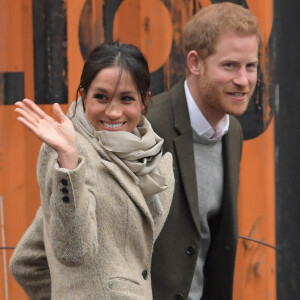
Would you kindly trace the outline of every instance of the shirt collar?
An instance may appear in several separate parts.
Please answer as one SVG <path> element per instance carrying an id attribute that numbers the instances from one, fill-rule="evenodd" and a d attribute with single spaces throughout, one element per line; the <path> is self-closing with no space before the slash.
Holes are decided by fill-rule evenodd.
<path id="1" fill-rule="evenodd" d="M 186 99 L 189 113 L 191 126 L 196 133 L 200 136 L 210 140 L 220 139 L 223 136 L 228 132 L 229 124 L 229 115 L 227 114 L 221 119 L 217 125 L 216 132 L 212 127 L 206 119 L 198 107 L 193 98 L 190 92 L 187 84 L 187 80 L 185 80 L 184 85 Z"/>

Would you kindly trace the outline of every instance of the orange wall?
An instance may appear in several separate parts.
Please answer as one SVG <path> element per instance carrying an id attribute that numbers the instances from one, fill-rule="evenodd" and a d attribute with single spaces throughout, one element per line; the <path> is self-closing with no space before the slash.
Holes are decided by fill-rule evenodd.
<path id="1" fill-rule="evenodd" d="M 0 105 L 0 195 L 3 201 L 5 244 L 1 243 L 4 237 L 0 231 L 1 246 L 15 246 L 23 233 L 31 222 L 39 203 L 39 194 L 36 179 L 36 163 L 40 142 L 26 129 L 17 123 L 13 105 Z M 170 77 L 175 68 L 174 62 L 169 59 L 174 47 L 181 48 L 181 34 L 183 26 L 193 13 L 193 1 L 171 0 L 168 8 L 161 0 L 123 0 L 115 14 L 113 22 L 113 39 L 120 38 L 122 42 L 130 42 L 140 47 L 149 61 L 150 69 L 153 73 L 163 66 L 166 85 L 171 86 Z M 274 121 L 265 118 L 266 130 L 256 138 L 245 141 L 241 169 L 241 181 L 239 199 L 239 234 L 275 246 L 275 227 L 274 162 Z M 0 72 L 25 72 L 25 96 L 34 99 L 34 87 L 32 11 L 31 0 L 0 0 Z M 239 239 L 234 290 L 234 299 L 253 300 L 276 299 L 276 289 L 275 250 L 271 247 L 256 242 Z M 67 0 L 68 76 L 69 104 L 74 98 L 83 63 L 78 38 L 78 31 L 85 0 Z M 269 40 L 273 19 L 273 2 L 269 0 L 248 0 L 247 3 L 251 11 L 258 17 L 263 33 L 262 67 L 269 60 L 265 50 Z M 8 272 L 7 284 L 6 283 L 3 260 L 6 255 L 6 266 L 13 250 L 0 251 L 0 300 L 15 299 L 27 299 L 24 293 Z M 91 0 L 93 11 L 89 24 L 90 34 L 100 42 L 104 41 L 104 30 L 102 22 L 104 0 Z M 197 10 L 202 6 L 210 5 L 210 0 L 195 1 Z M 50 105 L 42 105 L 45 110 L 50 111 Z M 181 75 L 185 74 L 183 64 L 180 68 Z M 268 96 L 263 103 L 268 107 Z M 68 105 L 63 105 L 65 111 Z"/>
<path id="2" fill-rule="evenodd" d="M 31 174 L 35 174 L 36 155 L 38 151 L 38 141 L 17 123 L 12 106 L 8 106 L 0 105 L 0 159 L 0 194 L 3 198 L 3 209 L 5 240 L 5 244 L 3 244 L 3 231 L 0 233 L 1 237 L 1 246 L 15 246 L 25 229 L 30 223 L 32 219 L 36 208 L 38 204 L 38 191 L 35 179 Z M 9 1 L 0 0 L 0 7 L 1 16 L 0 21 L 1 34 L 0 39 L 0 72 L 26 72 L 25 81 L 25 89 L 27 97 L 33 97 L 33 69 L 31 15 L 31 5 L 30 1 L 13 0 Z M 4 264 L 3 260 L 6 254 L 6 265 L 13 250 L 1 250 L 0 255 L 0 299 L 26 299 L 22 290 L 15 282 L 10 275 L 7 268 L 6 271 L 9 278 L 5 279 Z"/>

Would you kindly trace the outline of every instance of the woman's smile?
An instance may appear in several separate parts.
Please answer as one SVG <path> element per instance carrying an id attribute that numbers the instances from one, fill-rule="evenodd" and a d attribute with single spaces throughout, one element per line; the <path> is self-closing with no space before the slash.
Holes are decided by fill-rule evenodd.
<path id="1" fill-rule="evenodd" d="M 101 122 L 104 127 L 107 127 L 108 130 L 119 130 L 122 126 L 126 124 L 126 122 L 114 123 L 110 123 L 102 121 Z"/>

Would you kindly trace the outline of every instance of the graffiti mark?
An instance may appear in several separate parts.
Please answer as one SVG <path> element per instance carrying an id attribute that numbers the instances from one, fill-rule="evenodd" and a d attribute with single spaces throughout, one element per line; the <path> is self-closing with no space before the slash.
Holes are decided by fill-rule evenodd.
<path id="1" fill-rule="evenodd" d="M 68 74 L 67 68 L 66 45 L 67 47 L 66 20 L 66 8 L 63 1 L 46 1 L 32 0 L 33 12 L 33 23 L 34 45 L 34 76 L 35 98 L 35 102 L 39 104 L 64 103 L 68 102 L 67 74 Z"/>
<path id="2" fill-rule="evenodd" d="M 4 73 L 0 73 L 0 105 L 12 105 L 17 101 L 22 100 L 24 97 L 24 72 L 2 72 Z"/>
<path id="3" fill-rule="evenodd" d="M 250 284 L 253 274 L 255 278 L 262 278 L 262 270 L 265 264 L 265 258 L 264 260 L 265 252 L 265 248 L 261 248 L 264 246 L 274 249 L 276 249 L 274 246 L 269 244 L 264 241 L 264 237 L 262 235 L 263 232 L 262 227 L 262 217 L 259 216 L 253 223 L 249 231 L 248 236 L 239 235 L 239 238 L 243 240 L 242 242 L 243 248 L 245 252 L 245 256 L 247 259 L 247 268 L 245 274 L 245 289 L 249 283 Z"/>

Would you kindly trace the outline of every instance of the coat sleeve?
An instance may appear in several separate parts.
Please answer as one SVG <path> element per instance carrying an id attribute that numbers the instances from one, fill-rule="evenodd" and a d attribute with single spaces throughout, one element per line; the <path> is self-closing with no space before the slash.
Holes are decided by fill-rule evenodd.
<path id="1" fill-rule="evenodd" d="M 34 220 L 21 239 L 16 247 L 10 260 L 9 267 L 11 274 L 24 290 L 30 299 L 35 300 L 42 300 L 51 299 L 51 281 L 47 258 L 45 251 L 43 233 L 43 215 L 40 207 L 37 212 Z"/>
<path id="2" fill-rule="evenodd" d="M 77 168 L 73 170 L 60 168 L 57 162 L 57 154 L 53 149 L 44 144 L 40 153 L 38 165 L 38 179 L 40 187 L 42 207 L 44 216 L 45 237 L 45 241 L 49 243 L 57 260 L 61 263 L 67 266 L 78 266 L 84 263 L 85 259 L 97 254 L 98 249 L 96 211 L 96 204 L 93 181 L 95 176 L 93 173 L 94 168 L 89 160 L 88 154 L 84 152 L 84 148 L 79 146 L 79 160 Z"/>

